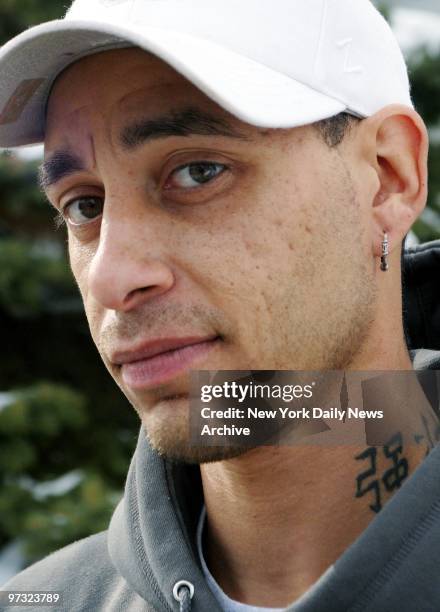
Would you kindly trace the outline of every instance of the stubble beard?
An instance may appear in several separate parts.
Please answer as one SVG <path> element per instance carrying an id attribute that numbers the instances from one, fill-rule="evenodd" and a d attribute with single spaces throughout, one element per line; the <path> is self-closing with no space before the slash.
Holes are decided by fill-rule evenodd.
<path id="1" fill-rule="evenodd" d="M 221 461 L 237 457 L 251 450 L 250 446 L 225 445 L 221 446 L 204 446 L 192 442 L 190 410 L 192 409 L 188 397 L 172 397 L 161 401 L 145 413 L 139 413 L 145 433 L 151 447 L 163 458 L 173 462 L 191 464 L 200 464 Z"/>
<path id="2" fill-rule="evenodd" d="M 298 321 L 286 321 L 284 330 L 280 333 L 279 317 L 274 313 L 274 324 L 268 332 L 285 338 L 290 324 L 290 338 L 291 350 L 287 351 L 284 363 L 271 368 L 267 362 L 261 365 L 260 369 L 325 370 L 340 370 L 349 368 L 366 342 L 374 324 L 377 300 L 377 288 L 375 283 L 373 266 L 364 260 L 361 249 L 353 244 L 353 259 L 347 269 L 341 272 L 345 274 L 343 287 L 334 292 L 333 301 L 326 302 L 329 313 L 323 318 L 323 305 L 316 305 L 312 321 L 308 321 L 307 325 L 300 325 Z M 235 443 L 221 446 L 203 446 L 190 443 L 190 400 L 186 399 L 171 401 L 169 406 L 162 410 L 160 401 L 147 413 L 140 416 L 151 446 L 163 457 L 172 461 L 190 464 L 199 464 L 222 461 L 238 457 L 254 449 L 256 446 L 239 446 Z M 297 296 L 307 305 L 306 293 Z M 285 311 L 285 304 L 280 304 L 280 312 Z M 295 334 L 292 330 L 304 329 L 303 333 L 299 332 Z M 302 356 L 307 346 L 307 355 Z M 301 355 L 302 362 L 296 356 Z M 292 297 L 286 296 L 287 301 Z"/>
<path id="3" fill-rule="evenodd" d="M 203 446 L 190 443 L 190 412 L 191 408 L 189 399 L 185 399 L 186 405 L 174 406 L 172 421 L 163 417 L 156 412 L 157 406 L 148 414 L 141 416 L 144 429 L 150 444 L 163 458 L 174 462 L 190 464 L 200 464 L 217 462 L 237 458 L 255 449 L 256 445 L 240 446 L 236 443 L 219 446 Z M 315 362 L 310 364 L 310 369 L 318 370 L 340 370 L 348 368 L 355 358 L 367 339 L 374 322 L 374 307 L 376 296 L 373 284 L 368 286 L 367 275 L 362 275 L 363 290 L 359 287 L 356 295 L 360 298 L 353 307 L 352 316 L 346 324 L 342 325 L 340 320 L 334 322 L 331 332 L 326 338 L 324 342 L 322 336 L 317 336 L 313 341 L 320 344 L 321 352 L 324 346 L 327 350 L 322 355 L 318 368 Z"/>

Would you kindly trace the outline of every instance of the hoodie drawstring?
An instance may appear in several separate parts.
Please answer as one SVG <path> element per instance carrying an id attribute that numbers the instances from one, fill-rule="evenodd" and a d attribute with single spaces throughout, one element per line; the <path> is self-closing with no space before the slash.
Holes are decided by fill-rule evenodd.
<path id="1" fill-rule="evenodd" d="M 182 580 L 174 585 L 173 591 L 173 595 L 176 601 L 180 603 L 179 612 L 191 612 L 191 601 L 194 594 L 194 585 L 188 581 Z"/>

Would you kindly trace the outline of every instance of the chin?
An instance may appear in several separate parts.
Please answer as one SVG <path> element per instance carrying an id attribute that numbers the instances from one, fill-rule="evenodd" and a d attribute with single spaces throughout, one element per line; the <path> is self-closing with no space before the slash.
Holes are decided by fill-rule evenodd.
<path id="1" fill-rule="evenodd" d="M 200 464 L 221 461 L 238 457 L 252 449 L 248 446 L 244 447 L 235 446 L 202 446 L 192 444 L 190 439 L 189 396 L 176 396 L 164 399 L 159 402 L 151 409 L 141 412 L 139 411 L 144 429 L 151 446 L 163 457 L 174 462 L 192 464 Z"/>
<path id="2" fill-rule="evenodd" d="M 147 432 L 148 437 L 151 445 L 163 458 L 176 463 L 193 464 L 201 465 L 202 464 L 213 463 L 233 459 L 241 456 L 253 449 L 246 447 L 202 447 L 190 446 L 182 441 L 182 443 L 178 443 L 174 442 L 173 446 L 153 442 Z"/>

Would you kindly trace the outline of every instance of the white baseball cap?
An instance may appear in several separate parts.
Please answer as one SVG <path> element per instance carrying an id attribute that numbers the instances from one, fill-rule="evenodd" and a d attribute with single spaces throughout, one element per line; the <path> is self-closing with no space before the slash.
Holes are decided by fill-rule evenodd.
<path id="1" fill-rule="evenodd" d="M 3 46 L 0 51 L 0 147 L 9 147 L 44 142 L 46 105 L 54 80 L 68 66 L 85 56 L 110 49 L 137 46 L 160 57 L 226 110 L 247 123 L 267 128 L 286 128 L 309 124 L 345 111 L 360 117 L 370 116 L 386 105 L 396 103 L 412 106 L 408 76 L 404 59 L 391 29 L 369 0 L 178 0 L 75 0 L 64 18 L 30 28 Z"/>

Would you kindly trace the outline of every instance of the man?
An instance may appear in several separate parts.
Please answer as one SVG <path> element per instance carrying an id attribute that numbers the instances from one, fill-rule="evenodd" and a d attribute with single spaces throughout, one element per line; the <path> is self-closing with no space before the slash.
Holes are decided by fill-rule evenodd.
<path id="1" fill-rule="evenodd" d="M 204 3 L 199 0 L 76 0 L 65 20 L 36 27 L 5 46 L 0 57 L 1 147 L 45 141 L 45 157 L 40 182 L 68 229 L 71 266 L 83 298 L 91 333 L 106 367 L 140 416 L 142 427 L 123 497 L 107 531 L 69 546 L 21 573 L 4 588 L 9 591 L 52 591 L 60 596 L 55 609 L 74 611 L 266 610 L 323 611 L 439 610 L 440 592 L 436 567 L 440 557 L 438 450 L 433 450 L 438 425 L 420 384 L 413 389 L 409 400 L 397 386 L 391 393 L 393 436 L 379 447 L 327 443 L 328 431 L 314 444 L 246 449 L 189 444 L 189 370 L 325 370 L 404 371 L 413 369 L 402 326 L 401 248 L 405 236 L 426 204 L 428 135 L 422 120 L 412 106 L 404 61 L 388 26 L 367 0 L 289 0 Z M 439 358 L 433 353 L 415 357 L 416 367 L 436 367 Z"/>

